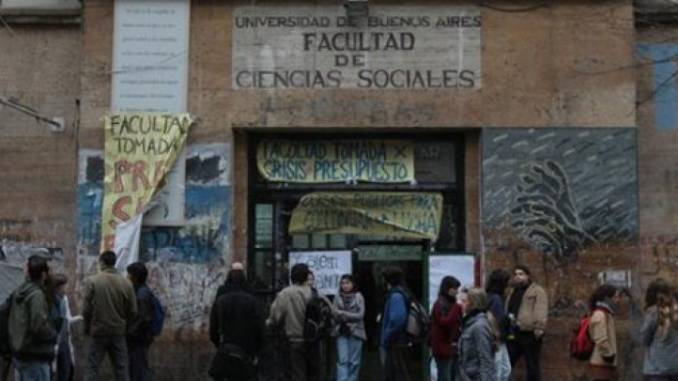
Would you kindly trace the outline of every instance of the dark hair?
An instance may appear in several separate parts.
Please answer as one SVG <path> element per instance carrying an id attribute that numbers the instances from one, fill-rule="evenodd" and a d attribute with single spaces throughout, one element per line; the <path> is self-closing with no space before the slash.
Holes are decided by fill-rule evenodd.
<path id="1" fill-rule="evenodd" d="M 589 306 L 592 311 L 596 307 L 597 303 L 603 301 L 608 298 L 611 298 L 619 291 L 618 288 L 610 284 L 603 284 L 596 289 L 591 296 L 589 300 Z"/>
<path id="2" fill-rule="evenodd" d="M 670 296 L 672 293 L 672 289 L 668 282 L 662 278 L 657 278 L 650 283 L 646 291 L 645 298 L 645 308 L 649 308 L 653 306 L 657 305 L 658 300 L 660 294 L 664 294 Z"/>
<path id="3" fill-rule="evenodd" d="M 346 280 L 350 281 L 353 285 L 353 289 L 352 291 L 356 292 L 358 288 L 357 283 L 354 277 L 350 274 L 343 274 L 340 279 L 340 282 Z M 341 284 L 340 286 L 340 292 L 341 290 Z"/>
<path id="4" fill-rule="evenodd" d="M 144 263 L 140 262 L 135 262 L 127 266 L 127 271 L 132 278 L 135 285 L 143 285 L 146 281 L 148 276 L 148 272 L 147 268 Z"/>
<path id="5" fill-rule="evenodd" d="M 522 270 L 526 275 L 531 276 L 531 272 L 529 268 L 525 265 L 520 264 L 515 266 L 514 266 L 513 270 L 514 272 L 517 270 Z"/>
<path id="6" fill-rule="evenodd" d="M 401 268 L 396 266 L 389 266 L 383 270 L 382 275 L 384 279 L 389 285 L 394 286 L 398 286 L 402 285 L 403 281 L 403 272 Z"/>
<path id="7" fill-rule="evenodd" d="M 486 291 L 489 295 L 491 293 L 503 296 L 510 280 L 511 276 L 506 270 L 502 269 L 496 269 L 492 271 L 488 277 L 486 285 Z"/>
<path id="8" fill-rule="evenodd" d="M 298 263 L 292 267 L 290 276 L 292 283 L 297 284 L 302 284 L 307 281 L 308 276 L 310 272 L 309 268 L 306 264 L 302 263 Z"/>
<path id="9" fill-rule="evenodd" d="M 460 281 L 456 278 L 452 276 L 445 276 L 442 280 L 439 288 L 439 292 L 438 294 L 443 296 L 447 296 L 450 289 L 453 288 L 459 288 L 461 285 Z"/>
<path id="10" fill-rule="evenodd" d="M 108 250 L 109 251 L 104 251 L 100 256 L 99 258 L 100 262 L 107 266 L 111 267 L 115 265 L 117 258 L 116 254 L 112 251 Z"/>
<path id="11" fill-rule="evenodd" d="M 33 255 L 29 257 L 27 267 L 29 278 L 34 281 L 40 281 L 43 273 L 49 273 L 48 259 L 42 256 L 38 255 Z"/>

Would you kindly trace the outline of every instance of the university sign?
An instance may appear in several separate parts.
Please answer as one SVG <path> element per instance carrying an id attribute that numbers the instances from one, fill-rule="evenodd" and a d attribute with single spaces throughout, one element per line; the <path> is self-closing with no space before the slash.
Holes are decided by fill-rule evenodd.
<path id="1" fill-rule="evenodd" d="M 234 13 L 232 55 L 233 59 L 232 84 L 234 89 L 322 89 L 345 88 L 368 89 L 476 89 L 481 87 L 480 59 L 482 18 L 477 7 L 447 6 L 433 6 L 424 8 L 411 6 L 370 6 L 370 16 L 364 19 L 348 18 L 342 6 L 301 6 L 289 7 L 267 6 L 237 6 Z"/>

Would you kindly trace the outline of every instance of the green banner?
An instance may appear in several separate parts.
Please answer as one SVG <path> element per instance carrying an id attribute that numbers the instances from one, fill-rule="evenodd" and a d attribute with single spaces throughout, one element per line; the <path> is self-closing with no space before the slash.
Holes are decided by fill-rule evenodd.
<path id="1" fill-rule="evenodd" d="M 432 193 L 394 192 L 315 192 L 302 197 L 299 204 L 293 211 L 289 229 L 291 234 L 304 233 L 378 235 L 420 239 L 437 240 L 442 216 L 443 195 Z"/>

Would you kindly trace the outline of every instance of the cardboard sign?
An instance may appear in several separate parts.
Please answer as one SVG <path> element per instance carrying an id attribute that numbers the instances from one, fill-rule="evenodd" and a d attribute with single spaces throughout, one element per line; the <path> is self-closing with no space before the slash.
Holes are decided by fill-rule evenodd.
<path id="1" fill-rule="evenodd" d="M 338 292 L 340 284 L 340 279 L 343 274 L 352 274 L 351 251 L 314 251 L 310 252 L 289 252 L 289 268 L 299 263 L 306 263 L 314 274 L 315 278 L 314 286 L 322 293 L 326 295 L 334 295 Z"/>

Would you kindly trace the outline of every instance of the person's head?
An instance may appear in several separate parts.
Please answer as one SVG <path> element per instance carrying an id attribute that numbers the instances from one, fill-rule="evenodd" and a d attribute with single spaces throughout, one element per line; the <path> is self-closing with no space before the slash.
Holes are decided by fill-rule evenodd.
<path id="1" fill-rule="evenodd" d="M 145 284 L 148 277 L 148 270 L 144 263 L 140 262 L 136 262 L 128 265 L 127 270 L 128 277 L 134 286 L 139 286 Z"/>
<path id="2" fill-rule="evenodd" d="M 27 266 L 27 270 L 28 276 L 31 281 L 39 283 L 43 283 L 48 279 L 49 273 L 48 259 L 43 256 L 39 255 L 33 255 L 28 259 Z"/>
<path id="3" fill-rule="evenodd" d="M 233 288 L 244 288 L 247 282 L 247 278 L 244 270 L 232 269 L 234 270 L 230 270 L 227 276 L 227 283 Z"/>
<path id="4" fill-rule="evenodd" d="M 351 274 L 345 274 L 341 276 L 340 281 L 340 291 L 343 293 L 350 293 L 355 292 L 357 288 L 356 285 L 354 278 Z"/>
<path id="5" fill-rule="evenodd" d="M 100 254 L 99 261 L 103 268 L 104 267 L 114 267 L 116 262 L 117 258 L 116 254 L 112 251 L 108 250 Z"/>
<path id="6" fill-rule="evenodd" d="M 64 296 L 66 292 L 66 286 L 68 282 L 68 277 L 64 274 L 60 273 L 54 275 L 50 277 L 52 285 L 54 295 L 58 297 Z"/>
<path id="7" fill-rule="evenodd" d="M 301 285 L 307 282 L 308 276 L 310 271 L 308 266 L 302 263 L 298 263 L 293 266 L 290 272 L 290 277 L 293 284 Z"/>
<path id="8" fill-rule="evenodd" d="M 516 265 L 513 270 L 513 284 L 517 286 L 522 286 L 526 285 L 530 282 L 531 278 L 531 274 L 530 270 L 527 266 L 523 265 Z"/>
<path id="9" fill-rule="evenodd" d="M 388 289 L 394 287 L 401 286 L 403 282 L 403 273 L 401 268 L 396 266 L 388 266 L 382 273 L 383 278 Z"/>
<path id="10" fill-rule="evenodd" d="M 439 296 L 451 297 L 455 297 L 461 284 L 459 280 L 452 276 L 445 276 L 442 280 L 439 289 Z"/>
<path id="11" fill-rule="evenodd" d="M 603 284 L 596 289 L 591 296 L 589 300 L 589 306 L 592 311 L 596 307 L 599 302 L 604 302 L 608 304 L 616 305 L 619 303 L 620 293 L 619 289 L 613 285 L 607 284 Z"/>
<path id="12" fill-rule="evenodd" d="M 306 285 L 307 285 L 310 287 L 314 287 L 315 283 L 315 276 L 313 272 L 309 269 L 309 270 L 306 281 Z"/>
<path id="13" fill-rule="evenodd" d="M 660 300 L 670 298 L 672 293 L 672 289 L 668 282 L 662 278 L 658 278 L 650 283 L 646 291 L 645 298 L 645 308 L 649 308 L 658 305 Z"/>
<path id="14" fill-rule="evenodd" d="M 244 266 L 242 262 L 236 261 L 231 263 L 230 270 L 240 270 L 244 271 Z"/>
<path id="15" fill-rule="evenodd" d="M 475 310 L 486 311 L 488 304 L 488 300 L 486 292 L 481 288 L 472 288 L 467 291 L 465 296 L 462 300 L 462 308 L 465 314 L 467 314 Z"/>
<path id="16" fill-rule="evenodd" d="M 492 271 L 488 278 L 486 286 L 486 292 L 500 295 L 504 295 L 506 289 L 511 278 L 511 276 L 506 270 L 502 269 L 497 269 Z"/>

